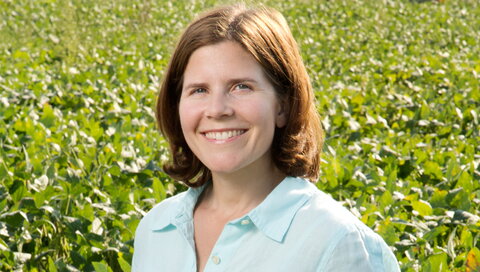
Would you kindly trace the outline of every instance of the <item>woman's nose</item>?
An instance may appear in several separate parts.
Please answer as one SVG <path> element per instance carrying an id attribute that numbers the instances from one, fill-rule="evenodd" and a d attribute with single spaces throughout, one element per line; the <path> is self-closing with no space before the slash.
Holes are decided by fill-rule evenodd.
<path id="1" fill-rule="evenodd" d="M 205 113 L 208 118 L 220 118 L 229 116 L 233 115 L 234 111 L 231 105 L 230 100 L 227 94 L 223 92 L 219 93 L 220 92 L 212 92 L 209 96 L 209 98 L 208 102 L 206 106 Z"/>

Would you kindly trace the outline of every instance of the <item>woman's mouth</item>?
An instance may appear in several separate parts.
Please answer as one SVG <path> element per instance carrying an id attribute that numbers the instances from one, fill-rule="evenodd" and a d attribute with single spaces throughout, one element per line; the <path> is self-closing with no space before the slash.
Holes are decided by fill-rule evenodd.
<path id="1" fill-rule="evenodd" d="M 234 137 L 244 134 L 247 130 L 243 129 L 238 129 L 240 130 L 236 130 L 216 131 L 212 131 L 203 133 L 208 140 L 213 140 L 217 141 L 220 140 L 222 141 L 227 140 Z"/>

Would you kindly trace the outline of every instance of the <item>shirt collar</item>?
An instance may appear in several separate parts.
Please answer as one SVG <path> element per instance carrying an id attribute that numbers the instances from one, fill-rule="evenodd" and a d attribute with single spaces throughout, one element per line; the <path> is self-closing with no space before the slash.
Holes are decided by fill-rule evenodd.
<path id="1" fill-rule="evenodd" d="M 312 196 L 317 189 L 314 185 L 302 178 L 286 177 L 265 199 L 264 201 L 246 215 L 229 223 L 235 224 L 246 218 L 250 218 L 257 228 L 270 238 L 278 242 L 282 242 L 284 237 L 290 226 L 296 213 Z M 156 217 L 152 225 L 152 230 L 161 230 L 171 226 L 178 226 L 186 222 L 191 222 L 193 219 L 193 211 L 199 196 L 207 185 L 204 185 L 198 188 L 189 188 L 187 192 L 178 195 L 172 198 L 169 206 L 161 215 Z"/>
<path id="2" fill-rule="evenodd" d="M 150 228 L 155 231 L 160 231 L 170 226 L 177 226 L 183 223 L 188 222 L 193 220 L 193 212 L 198 198 L 208 183 L 197 188 L 190 188 L 185 192 L 179 194 L 170 198 L 169 201 L 169 205 L 166 209 L 162 211 L 162 214 L 157 214 Z"/>
<path id="3" fill-rule="evenodd" d="M 290 226 L 296 213 L 312 196 L 317 189 L 314 185 L 304 179 L 291 177 L 286 177 L 267 197 L 262 203 L 247 214 L 255 225 L 259 229 L 268 237 L 278 242 L 282 242 L 284 237 Z"/>

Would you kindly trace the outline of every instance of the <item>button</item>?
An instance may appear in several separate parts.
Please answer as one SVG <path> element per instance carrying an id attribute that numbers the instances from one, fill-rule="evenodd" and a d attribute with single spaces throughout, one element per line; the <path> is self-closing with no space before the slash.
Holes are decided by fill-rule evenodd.
<path id="1" fill-rule="evenodd" d="M 211 258 L 213 263 L 217 265 L 220 263 L 221 259 L 217 256 L 212 256 L 212 258 Z"/>
<path id="2" fill-rule="evenodd" d="M 250 220 L 246 219 L 245 219 L 241 221 L 241 224 L 244 225 L 248 225 L 250 222 Z"/>

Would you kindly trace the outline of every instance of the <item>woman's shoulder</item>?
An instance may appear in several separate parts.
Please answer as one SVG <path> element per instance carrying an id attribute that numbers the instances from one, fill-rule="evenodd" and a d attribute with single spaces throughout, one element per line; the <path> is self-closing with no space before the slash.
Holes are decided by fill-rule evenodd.
<path id="1" fill-rule="evenodd" d="M 328 236 L 333 237 L 338 241 L 350 235 L 358 235 L 366 243 L 375 242 L 373 243 L 383 242 L 383 239 L 369 227 L 338 201 L 334 199 L 329 195 L 320 190 L 316 190 L 312 195 L 309 201 L 298 211 L 297 216 L 300 219 L 306 220 L 305 224 L 310 224 L 317 227 L 323 231 L 328 233 Z"/>
<path id="2" fill-rule="evenodd" d="M 285 213 L 295 208 L 295 213 L 293 219 L 292 224 L 301 228 L 307 228 L 316 233 L 327 233 L 328 237 L 341 236 L 349 232 L 361 232 L 367 235 L 374 235 L 375 233 L 338 201 L 334 199 L 328 194 L 319 189 L 316 185 L 304 179 L 296 177 L 288 177 L 280 189 L 274 193 L 276 201 L 267 203 L 270 205 L 275 205 L 276 210 L 281 210 Z"/>
<path id="3" fill-rule="evenodd" d="M 340 202 L 336 200 L 330 195 L 317 188 L 314 188 L 311 193 L 311 197 L 309 201 L 298 211 L 299 213 L 309 217 L 313 221 L 321 221 L 323 225 L 326 223 L 330 224 L 341 225 L 353 230 L 359 227 L 361 228 L 366 227 L 359 219 Z"/>
<path id="4" fill-rule="evenodd" d="M 339 202 L 335 200 L 329 195 L 320 190 L 315 190 L 310 199 L 297 213 L 296 220 L 311 230 L 310 237 L 316 237 L 320 240 L 327 241 L 329 246 L 325 250 L 326 255 L 323 261 L 322 267 L 353 268 L 363 268 L 356 271 L 375 271 L 367 268 L 382 267 L 389 269 L 378 271 L 398 271 L 398 265 L 393 253 L 381 236 L 376 233 Z M 340 269 L 336 271 L 347 271 Z M 362 263 L 357 261 L 362 259 Z"/>

